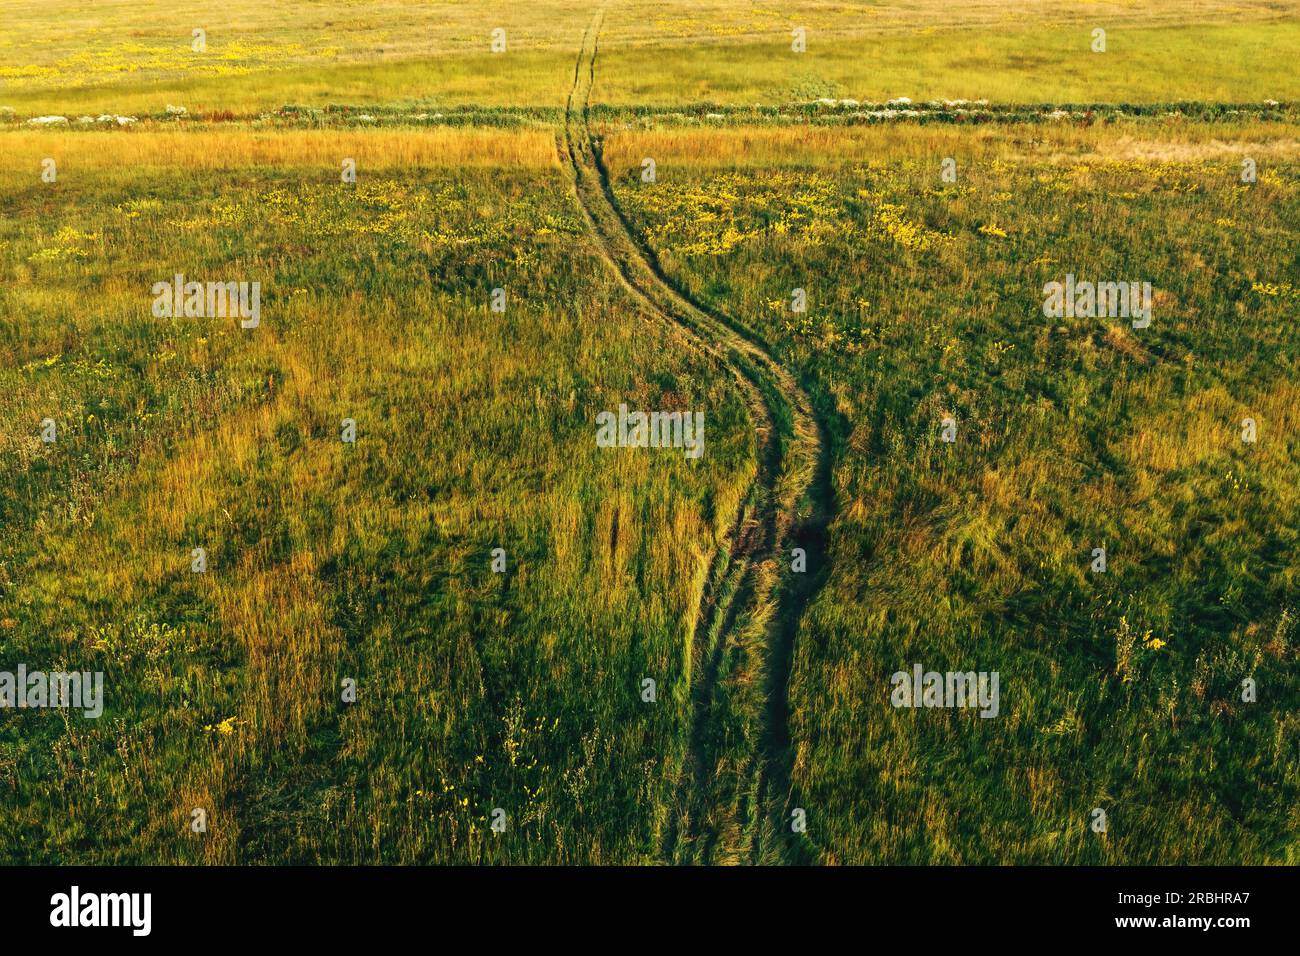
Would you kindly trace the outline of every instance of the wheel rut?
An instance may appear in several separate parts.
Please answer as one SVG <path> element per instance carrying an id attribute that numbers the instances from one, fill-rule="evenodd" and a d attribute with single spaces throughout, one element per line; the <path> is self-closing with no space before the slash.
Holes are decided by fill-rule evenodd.
<path id="1" fill-rule="evenodd" d="M 558 144 L 561 162 L 570 173 L 577 200 L 602 255 L 633 300 L 680 343 L 734 376 L 755 427 L 757 470 L 733 524 L 716 550 L 693 627 L 687 657 L 692 726 L 663 837 L 662 856 L 667 863 L 794 863 L 807 861 L 809 851 L 789 827 L 791 755 L 787 696 L 795 639 L 803 612 L 826 576 L 826 527 L 832 504 L 828 434 L 804 388 L 753 333 L 724 315 L 695 302 L 667 278 L 652 251 L 641 242 L 616 201 L 598 138 L 591 129 L 590 112 L 603 10 L 584 31 Z M 806 551 L 808 573 L 791 574 L 791 552 L 796 546 Z"/>

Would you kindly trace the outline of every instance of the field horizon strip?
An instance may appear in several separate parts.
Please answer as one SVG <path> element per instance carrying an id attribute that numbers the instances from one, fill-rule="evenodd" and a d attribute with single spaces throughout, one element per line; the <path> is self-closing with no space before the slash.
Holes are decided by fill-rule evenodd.
<path id="1" fill-rule="evenodd" d="M 1037 3 L 1018 15 L 979 4 L 957 8 L 930 0 L 846 16 L 837 4 L 804 3 L 771 8 L 756 3 L 741 10 L 724 0 L 660 14 L 651 2 L 607 3 L 609 30 L 594 102 L 629 105 L 653 102 L 778 103 L 826 96 L 880 102 L 897 97 L 1033 102 L 1295 101 L 1300 90 L 1289 60 L 1300 44 L 1300 17 L 1264 0 L 1233 4 L 1200 3 L 1174 17 L 1161 3 L 1099 4 L 1083 10 L 1064 2 Z M 79 3 L 14 3 L 10 24 L 27 22 L 27 30 L 0 30 L 0 104 L 32 116 L 67 110 L 86 113 L 160 112 L 170 103 L 197 111 L 263 112 L 287 103 L 422 104 L 436 108 L 466 104 L 563 107 L 568 71 L 591 5 L 548 1 L 542 11 L 537 4 L 422 5 L 396 20 L 382 3 L 364 13 L 344 4 L 322 3 L 320 12 L 291 26 L 246 2 L 196 5 L 180 16 L 165 3 L 114 5 L 89 17 L 76 53 L 32 41 L 45 15 Z M 808 32 L 807 52 L 791 55 L 791 31 L 798 26 Z M 1107 53 L 1091 53 L 1091 30 L 1107 29 Z M 492 30 L 505 30 L 506 53 L 489 52 Z M 191 51 L 191 30 L 206 29 L 205 53 Z M 228 33 L 221 27 L 242 12 L 239 29 Z"/>

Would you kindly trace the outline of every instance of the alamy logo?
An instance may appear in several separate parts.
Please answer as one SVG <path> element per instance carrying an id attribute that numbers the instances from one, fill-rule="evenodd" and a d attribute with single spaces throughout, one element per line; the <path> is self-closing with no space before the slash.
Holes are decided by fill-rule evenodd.
<path id="1" fill-rule="evenodd" d="M 16 672 L 0 671 L 0 708 L 64 708 L 81 709 L 85 717 L 94 719 L 101 716 L 103 709 L 103 672 L 56 672 L 28 671 L 25 664 L 19 664 Z"/>
<path id="2" fill-rule="evenodd" d="M 1077 281 L 1072 274 L 1067 274 L 1064 283 L 1055 280 L 1044 285 L 1043 315 L 1050 318 L 1095 318 L 1099 317 L 1120 318 L 1133 318 L 1133 328 L 1147 328 L 1151 323 L 1152 287 L 1150 282 L 1107 281 L 1103 282 Z"/>
<path id="3" fill-rule="evenodd" d="M 689 412 L 629 412 L 626 404 L 619 404 L 617 415 L 611 411 L 601 411 L 596 418 L 597 429 L 596 440 L 597 446 L 603 448 L 625 447 L 630 448 L 683 448 L 688 459 L 698 459 L 704 451 L 704 415 L 703 411 Z"/>
<path id="4" fill-rule="evenodd" d="M 893 674 L 891 680 L 894 689 L 891 695 L 891 704 L 897 708 L 981 708 L 980 715 L 983 719 L 996 717 L 999 711 L 999 672 L 925 672 L 919 663 L 914 665 L 911 673 L 901 671 Z"/>
<path id="5" fill-rule="evenodd" d="M 171 281 L 158 281 L 152 288 L 153 299 L 152 314 L 158 318 L 184 317 L 195 318 L 225 318 L 239 316 L 241 328 L 249 329 L 256 328 L 260 323 L 260 282 L 186 282 L 183 274 L 177 273 Z"/>
<path id="6" fill-rule="evenodd" d="M 81 893 L 78 886 L 73 885 L 69 893 L 59 893 L 52 896 L 50 922 L 52 927 L 130 927 L 136 937 L 148 936 L 151 931 L 151 893 Z"/>

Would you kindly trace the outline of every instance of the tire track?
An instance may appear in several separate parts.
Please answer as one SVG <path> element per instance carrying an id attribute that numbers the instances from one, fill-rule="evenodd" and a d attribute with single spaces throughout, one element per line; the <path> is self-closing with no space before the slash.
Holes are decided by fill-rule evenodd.
<path id="1" fill-rule="evenodd" d="M 589 228 L 597 239 L 602 254 L 632 298 L 683 343 L 735 374 L 755 427 L 758 470 L 731 529 L 714 557 L 691 638 L 688 673 L 691 688 L 692 728 L 664 838 L 663 856 L 669 863 L 798 862 L 807 856 L 788 827 L 791 758 L 788 729 L 787 688 L 799 619 L 825 575 L 825 531 L 831 503 L 829 453 L 824 429 L 805 390 L 750 331 L 693 301 L 666 279 L 652 251 L 641 244 L 615 199 L 597 138 L 588 121 L 603 11 L 596 14 L 583 35 L 558 147 Z M 789 574 L 790 547 L 806 549 L 810 574 Z M 746 687 L 757 687 L 760 698 L 747 709 L 736 701 Z M 719 716 L 740 718 L 741 738 L 719 726 Z"/>

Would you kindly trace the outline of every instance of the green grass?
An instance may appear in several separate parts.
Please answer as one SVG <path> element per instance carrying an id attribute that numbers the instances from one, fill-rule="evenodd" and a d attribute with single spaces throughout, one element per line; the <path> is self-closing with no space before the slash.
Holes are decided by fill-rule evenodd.
<path id="1" fill-rule="evenodd" d="M 1157 2 L 1080 9 L 1077 4 L 1047 3 L 1026 14 L 987 4 L 959 7 L 933 0 L 852 9 L 813 0 L 791 4 L 664 4 L 628 0 L 605 5 L 596 101 L 621 105 L 711 103 L 747 105 L 846 97 L 862 100 L 964 98 L 1000 102 L 1289 101 L 1300 95 L 1292 62 L 1300 46 L 1300 19 L 1272 3 L 1200 3 L 1178 13 Z M 0 103 L 24 116 L 158 113 L 171 103 L 195 112 L 258 115 L 288 103 L 378 105 L 402 102 L 435 109 L 463 105 L 556 107 L 564 104 L 579 39 L 597 5 L 569 2 L 399 5 L 323 3 L 301 11 L 239 1 L 185 6 L 160 2 L 127 4 L 23 3 L 0 29 Z M 793 27 L 807 29 L 807 52 L 791 52 Z M 207 51 L 195 54 L 190 47 L 194 27 L 206 29 Z M 489 52 L 492 29 L 506 30 L 506 52 Z M 1092 30 L 1106 29 L 1106 53 L 1091 52 Z"/>
<path id="2" fill-rule="evenodd" d="M 1090 52 L 1090 26 L 1037 25 L 984 30 L 954 28 L 875 36 L 811 37 L 806 54 L 793 54 L 785 37 L 723 46 L 693 45 L 666 49 L 617 47 L 601 54 L 597 100 L 620 105 L 708 102 L 741 105 L 782 103 L 827 97 L 879 102 L 905 96 L 919 102 L 935 99 L 984 99 L 1001 103 L 1175 101 L 1257 102 L 1266 99 L 1295 100 L 1298 89 L 1288 65 L 1300 46 L 1300 22 L 1267 24 L 1193 24 L 1108 30 L 1106 53 Z"/>
<path id="3" fill-rule="evenodd" d="M 653 857 L 685 731 L 684 630 L 703 582 L 712 535 L 730 522 L 752 441 L 738 400 L 717 374 L 664 347 L 593 260 L 557 173 L 496 170 L 373 173 L 355 187 L 253 169 L 163 177 L 125 170 L 57 190 L 9 175 L 4 194 L 4 287 L 3 368 L 1 603 L 5 664 L 70 662 L 106 672 L 107 708 L 101 721 L 65 724 L 57 711 L 6 712 L 0 722 L 6 793 L 0 820 L 7 861 L 403 862 L 463 861 L 639 862 Z M 643 407 L 708 408 L 707 458 L 601 451 L 594 446 L 594 411 L 624 402 Z M 175 266 L 193 277 L 260 276 L 266 290 L 261 328 L 244 332 L 234 321 L 151 318 L 149 288 Z M 35 253 L 67 243 L 76 229 L 88 255 L 32 262 Z M 487 292 L 501 284 L 511 296 L 506 316 L 488 312 Z M 205 545 L 213 568 L 205 575 L 189 573 L 189 549 Z M 495 806 L 510 814 L 510 830 L 495 839 L 484 820 Z M 187 833 L 193 806 L 212 814 L 205 840 Z M 60 423 L 60 441 L 42 446 L 36 424 L 47 415 Z M 339 703 L 341 678 L 359 681 L 359 703 Z M 344 416 L 359 423 L 355 448 L 338 439 Z M 490 550 L 507 548 L 508 573 L 489 572 Z M 643 677 L 659 682 L 658 703 L 640 702 Z"/>
<path id="4" fill-rule="evenodd" d="M 729 368 L 698 356 L 644 312 L 607 267 L 554 147 L 580 41 L 596 5 L 573 2 L 248 4 L 20 2 L 0 23 L 0 161 L 0 668 L 104 670 L 105 716 L 0 710 L 0 861 L 18 863 L 657 863 L 682 810 L 681 773 L 695 734 L 709 763 L 683 796 L 708 817 L 678 858 L 716 858 L 707 838 L 765 824 L 747 808 L 763 742 L 767 605 L 719 635 L 720 678 L 699 727 L 691 710 L 691 637 L 709 570 L 758 470 L 752 421 Z M 1261 2 L 968 4 L 625 0 L 605 6 L 592 110 L 619 204 L 672 283 L 762 338 L 812 395 L 830 441 L 834 508 L 824 584 L 799 624 L 788 697 L 793 792 L 772 801 L 808 810 L 808 835 L 783 842 L 761 832 L 765 863 L 1300 863 L 1297 592 L 1300 152 L 1294 11 Z M 706 410 L 705 457 L 598 450 L 594 415 L 618 407 Z M 1153 326 L 1042 317 L 1042 284 L 1066 274 L 1153 282 Z M 1000 716 L 890 707 L 890 674 L 912 666 L 1000 672 Z M 175 274 L 262 282 L 262 324 L 151 316 L 152 285 Z M 891 120 L 817 98 L 878 102 L 896 97 L 993 101 Z M 139 116 L 128 128 L 75 123 L 103 112 Z M 41 113 L 72 117 L 71 129 L 28 127 Z M 508 53 L 486 52 L 493 27 L 508 29 Z M 808 53 L 789 51 L 791 27 L 809 28 Z M 1088 572 L 1092 547 L 1108 549 L 1107 573 Z M 189 572 L 193 547 L 208 549 L 209 573 Z M 208 54 L 188 50 L 193 26 L 208 30 Z M 358 159 L 357 185 L 338 181 L 343 158 Z M 1093 807 L 1110 816 L 1104 837 L 1087 829 Z M 1107 29 L 1107 53 L 1088 52 L 1093 27 Z M 194 807 L 209 811 L 207 834 L 189 832 Z M 938 440 L 943 417 L 957 419 L 957 444 Z M 808 290 L 808 313 L 788 310 L 793 288 Z M 1238 437 L 1245 416 L 1260 423 L 1256 445 Z M 509 293 L 504 316 L 487 308 L 494 287 Z M 639 181 L 642 158 L 657 160 L 658 183 Z M 344 417 L 358 422 L 355 447 L 339 440 Z M 1258 162 L 1258 183 L 1239 182 L 1244 158 Z M 507 573 L 490 571 L 492 548 L 507 549 Z M 494 807 L 509 814 L 504 835 L 488 829 Z M 357 703 L 340 701 L 343 679 L 359 681 Z M 42 419 L 58 423 L 58 442 L 40 441 Z"/>
<path id="5" fill-rule="evenodd" d="M 1258 184 L 1241 185 L 1239 159 L 1205 128 L 1199 157 L 1159 162 L 1104 154 L 1132 148 L 1132 128 L 1089 132 L 1092 155 L 1070 155 L 1074 130 L 1004 128 L 974 142 L 963 131 L 901 126 L 858 134 L 860 162 L 788 145 L 784 160 L 742 162 L 732 137 L 760 156 L 777 132 L 648 132 L 607 143 L 620 198 L 669 273 L 698 299 L 748 324 L 800 372 L 834 426 L 837 515 L 831 531 L 831 574 L 800 632 L 791 692 L 796 798 L 811 818 L 808 840 L 817 859 L 848 863 L 1295 863 L 1297 838 L 1296 522 L 1300 507 L 1296 409 L 1300 346 L 1294 327 L 1300 171 L 1294 152 L 1265 165 Z M 1044 319 L 1042 284 L 1071 271 L 1079 277 L 1149 279 L 1158 291 L 1151 329 L 1134 331 L 1116 319 Z M 1001 716 L 891 708 L 889 675 L 921 662 L 927 669 L 1000 672 Z M 951 152 L 963 156 L 957 184 L 940 182 L 940 161 Z M 640 183 L 639 156 L 657 157 L 659 183 Z M 1105 838 L 1086 829 L 1094 806 L 1111 817 Z M 1258 445 L 1239 440 L 1244 416 L 1262 423 Z M 1262 690 L 1257 704 L 1241 703 L 1240 682 L 1251 676 Z M 1108 549 L 1108 572 L 1089 574 L 1092 547 Z M 958 420 L 957 444 L 940 442 L 940 418 Z M 808 289 L 807 314 L 789 311 L 792 288 Z M 1278 130 L 1246 131 L 1260 150 Z"/>

